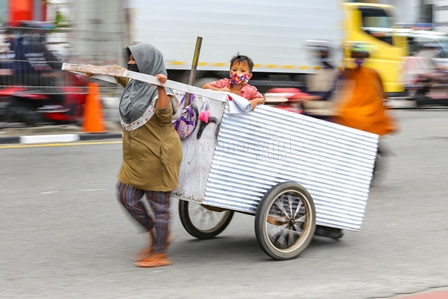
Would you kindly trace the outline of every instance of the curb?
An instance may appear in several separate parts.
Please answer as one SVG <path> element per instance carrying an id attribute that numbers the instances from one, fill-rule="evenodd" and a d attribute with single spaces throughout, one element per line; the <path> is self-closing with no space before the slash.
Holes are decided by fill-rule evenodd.
<path id="1" fill-rule="evenodd" d="M 65 143 L 81 141 L 103 140 L 106 139 L 122 139 L 122 132 L 119 133 L 85 133 L 63 134 L 31 135 L 17 136 L 8 136 L 0 137 L 0 144 L 33 144 L 56 143 Z"/>

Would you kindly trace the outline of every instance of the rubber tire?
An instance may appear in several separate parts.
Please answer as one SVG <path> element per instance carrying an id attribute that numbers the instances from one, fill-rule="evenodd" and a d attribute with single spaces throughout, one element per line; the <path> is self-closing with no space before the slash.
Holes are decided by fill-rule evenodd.
<path id="1" fill-rule="evenodd" d="M 215 237 L 224 231 L 229 224 L 233 217 L 235 211 L 227 210 L 220 212 L 215 212 L 202 207 L 201 208 L 211 213 L 225 213 L 222 219 L 217 226 L 204 230 L 195 226 L 191 219 L 188 208 L 190 204 L 195 204 L 201 206 L 195 202 L 192 202 L 183 200 L 179 200 L 178 210 L 181 222 L 186 231 L 191 235 L 199 239 L 210 239 Z"/>
<path id="2" fill-rule="evenodd" d="M 272 187 L 263 197 L 258 207 L 255 218 L 255 232 L 258 243 L 262 250 L 269 256 L 275 260 L 288 260 L 298 257 L 309 245 L 313 237 L 316 226 L 316 216 L 314 203 L 310 194 L 304 187 L 297 183 L 293 182 L 284 182 Z M 271 208 L 279 196 L 288 192 L 293 192 L 297 194 L 304 205 L 305 209 L 306 219 L 304 223 L 304 229 L 296 241 L 290 246 L 283 249 L 276 246 L 271 241 L 268 232 L 268 216 Z"/>
<path id="3" fill-rule="evenodd" d="M 24 123 L 30 126 L 35 126 L 41 124 L 44 120 L 41 114 L 39 114 L 31 101 L 25 98 L 16 97 L 12 97 L 9 103 L 6 107 L 5 116 L 5 122 L 17 122 Z"/>

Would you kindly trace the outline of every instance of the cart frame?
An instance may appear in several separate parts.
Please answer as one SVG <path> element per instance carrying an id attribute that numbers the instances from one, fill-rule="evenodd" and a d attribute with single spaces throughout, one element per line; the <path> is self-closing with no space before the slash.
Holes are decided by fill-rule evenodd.
<path id="1" fill-rule="evenodd" d="M 178 98 L 185 92 L 196 95 L 193 103 L 199 110 L 207 99 L 212 122 L 206 123 L 200 122 L 193 133 L 183 141 L 183 158 L 180 170 L 179 186 L 172 195 L 179 200 L 179 214 L 183 226 L 192 236 L 202 239 L 213 238 L 222 232 L 230 222 L 235 211 L 256 216 L 254 224 L 257 240 L 262 250 L 273 259 L 284 260 L 297 257 L 310 243 L 317 225 L 357 231 L 361 228 L 367 202 L 378 143 L 377 135 L 306 116 L 263 105 L 250 112 L 250 102 L 236 95 L 208 90 L 169 80 L 163 85 L 174 90 Z M 63 69 L 76 72 L 87 72 L 111 76 L 121 76 L 156 84 L 160 84 L 155 77 L 125 70 L 93 68 L 89 66 L 64 64 Z"/>

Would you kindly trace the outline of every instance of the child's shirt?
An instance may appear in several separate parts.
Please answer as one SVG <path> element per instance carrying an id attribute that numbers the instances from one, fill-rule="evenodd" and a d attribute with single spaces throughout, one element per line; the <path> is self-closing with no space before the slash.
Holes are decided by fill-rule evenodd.
<path id="1" fill-rule="evenodd" d="M 259 92 L 258 92 L 257 88 L 249 84 L 245 84 L 241 90 L 238 95 L 243 97 L 247 99 L 248 100 L 252 100 L 256 98 L 263 98 L 263 95 Z M 226 87 L 230 89 L 232 83 L 231 79 L 227 78 L 226 78 L 213 82 L 211 82 L 210 85 L 215 88 L 224 88 Z"/>

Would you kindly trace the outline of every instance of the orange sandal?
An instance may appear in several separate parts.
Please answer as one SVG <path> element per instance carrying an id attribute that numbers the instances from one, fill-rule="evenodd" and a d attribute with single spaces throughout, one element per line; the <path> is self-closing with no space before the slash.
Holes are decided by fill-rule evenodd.
<path id="1" fill-rule="evenodd" d="M 169 265 L 172 263 L 164 251 L 163 253 L 155 253 L 135 263 L 136 266 L 141 267 L 147 267 L 145 268 L 152 267 L 156 267 Z"/>
<path id="2" fill-rule="evenodd" d="M 154 235 L 152 231 L 149 232 L 150 245 L 146 248 L 142 249 L 138 252 L 135 254 L 134 259 L 138 260 L 139 261 L 149 256 L 153 252 L 154 248 Z M 166 249 L 171 245 L 173 238 L 171 233 L 169 233 L 167 241 L 167 244 Z"/>

